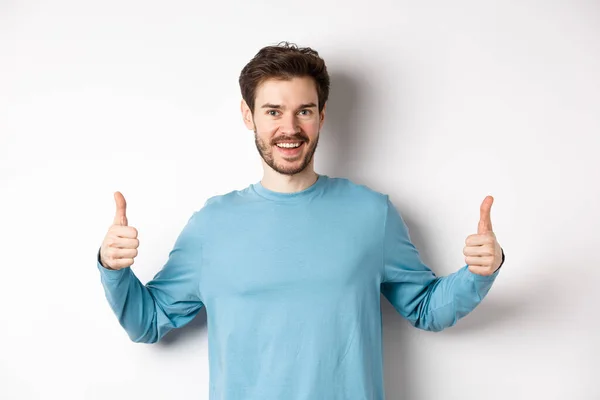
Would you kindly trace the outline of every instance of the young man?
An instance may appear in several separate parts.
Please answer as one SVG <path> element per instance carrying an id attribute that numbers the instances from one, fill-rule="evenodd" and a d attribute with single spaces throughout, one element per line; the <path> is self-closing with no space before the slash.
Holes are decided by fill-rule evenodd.
<path id="1" fill-rule="evenodd" d="M 144 286 L 131 269 L 139 245 L 136 229 L 127 225 L 125 198 L 116 191 L 116 215 L 98 253 L 98 267 L 108 302 L 133 342 L 155 343 L 171 329 L 188 324 L 203 306 L 207 308 L 210 373 L 210 398 L 231 400 L 384 399 L 380 292 L 388 299 L 398 312 L 417 328 L 438 331 L 451 326 L 480 303 L 492 285 L 504 256 L 492 230 L 490 218 L 491 196 L 484 200 L 477 234 L 468 236 L 464 250 L 466 265 L 450 276 L 438 277 L 422 262 L 403 220 L 387 196 L 342 178 L 333 178 L 314 172 L 313 157 L 324 121 L 330 81 L 324 62 L 315 50 L 284 44 L 262 48 L 242 70 L 239 81 L 243 98 L 241 108 L 245 125 L 253 131 L 264 169 L 263 179 L 241 190 L 210 198 L 189 220 L 176 241 L 162 270 Z"/>

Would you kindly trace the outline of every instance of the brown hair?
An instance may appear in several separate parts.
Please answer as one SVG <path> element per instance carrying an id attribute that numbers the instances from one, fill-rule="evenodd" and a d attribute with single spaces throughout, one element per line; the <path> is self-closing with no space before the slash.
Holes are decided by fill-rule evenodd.
<path id="1" fill-rule="evenodd" d="M 321 112 L 328 98 L 330 83 L 330 79 L 324 61 L 315 50 L 308 47 L 300 48 L 296 45 L 288 42 L 281 42 L 276 45 L 263 47 L 258 52 L 242 70 L 239 79 L 239 83 L 242 95 L 252 112 L 254 112 L 256 89 L 262 82 L 271 78 L 288 80 L 294 77 L 312 77 L 315 82 L 317 91 L 319 112 Z"/>

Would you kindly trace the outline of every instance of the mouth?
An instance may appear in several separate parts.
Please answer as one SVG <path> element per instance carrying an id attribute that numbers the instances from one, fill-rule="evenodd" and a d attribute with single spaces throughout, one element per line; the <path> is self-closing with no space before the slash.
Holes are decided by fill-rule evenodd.
<path id="1" fill-rule="evenodd" d="M 286 141 L 284 142 L 277 142 L 274 146 L 279 153 L 287 157 L 291 157 L 299 155 L 303 150 L 304 145 L 305 147 L 305 141 Z"/>

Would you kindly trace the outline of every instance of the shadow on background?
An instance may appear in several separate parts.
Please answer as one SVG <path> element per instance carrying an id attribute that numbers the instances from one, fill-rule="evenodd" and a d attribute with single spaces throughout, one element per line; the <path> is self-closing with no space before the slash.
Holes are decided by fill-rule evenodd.
<path id="1" fill-rule="evenodd" d="M 368 116 L 362 114 L 362 110 L 366 109 L 363 102 L 367 87 L 361 85 L 359 80 L 352 77 L 350 73 L 341 70 L 330 72 L 331 83 L 330 88 L 330 94 L 327 104 L 325 122 L 320 135 L 318 149 L 315 154 L 315 170 L 320 173 L 322 169 L 330 177 L 342 177 L 352 179 L 352 173 L 360 169 L 360 150 L 365 136 L 361 131 L 360 127 Z"/>

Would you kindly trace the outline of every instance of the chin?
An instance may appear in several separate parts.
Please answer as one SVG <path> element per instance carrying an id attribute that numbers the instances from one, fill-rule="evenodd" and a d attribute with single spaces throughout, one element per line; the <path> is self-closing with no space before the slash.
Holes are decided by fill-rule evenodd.
<path id="1" fill-rule="evenodd" d="M 287 161 L 280 162 L 276 162 L 272 168 L 277 172 L 281 174 L 288 175 L 295 175 L 300 173 L 305 170 L 309 166 L 304 164 L 303 159 L 292 162 L 285 162 Z"/>
<path id="2" fill-rule="evenodd" d="M 305 168 L 297 167 L 284 167 L 278 166 L 278 168 L 274 170 L 277 170 L 275 171 L 281 174 L 290 176 L 299 174 L 300 173 L 306 169 L 306 166 Z"/>

